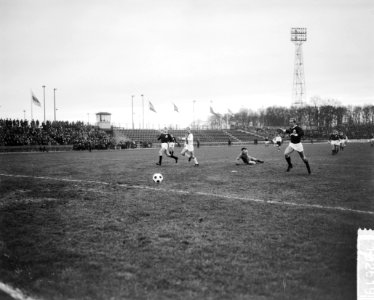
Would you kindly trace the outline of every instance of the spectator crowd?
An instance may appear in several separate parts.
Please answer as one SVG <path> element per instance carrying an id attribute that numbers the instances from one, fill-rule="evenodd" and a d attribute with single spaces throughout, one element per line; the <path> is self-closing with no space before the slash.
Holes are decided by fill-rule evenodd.
<path id="1" fill-rule="evenodd" d="M 90 149 L 108 149 L 115 144 L 114 140 L 111 135 L 95 126 L 86 125 L 82 122 L 78 122 L 56 121 L 52 122 L 48 121 L 40 123 L 38 120 L 35 121 L 7 119 L 0 119 L 0 146 L 16 146 L 39 145 L 73 145 L 73 148 L 77 150 Z"/>

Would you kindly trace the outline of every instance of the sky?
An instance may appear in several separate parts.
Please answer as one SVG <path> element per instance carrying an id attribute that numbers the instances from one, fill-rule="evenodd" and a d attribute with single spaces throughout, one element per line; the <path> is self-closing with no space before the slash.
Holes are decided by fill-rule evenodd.
<path id="1" fill-rule="evenodd" d="M 336 100 L 345 105 L 361 105 L 374 104 L 374 1 L 368 0 L 0 0 L 0 118 L 30 119 L 53 120 L 56 107 L 56 120 L 95 122 L 97 112 L 110 112 L 113 125 L 130 128 L 158 128 L 175 124 L 182 128 L 196 121 L 205 121 L 210 115 L 210 106 L 218 113 L 237 112 L 242 108 L 256 110 L 275 105 L 288 107 L 292 104 L 295 46 L 290 40 L 292 27 L 307 27 L 307 41 L 302 45 L 305 83 L 306 101 L 313 97 Z M 40 100 L 42 107 L 31 105 L 31 91 Z M 149 111 L 149 101 L 157 112 Z"/>

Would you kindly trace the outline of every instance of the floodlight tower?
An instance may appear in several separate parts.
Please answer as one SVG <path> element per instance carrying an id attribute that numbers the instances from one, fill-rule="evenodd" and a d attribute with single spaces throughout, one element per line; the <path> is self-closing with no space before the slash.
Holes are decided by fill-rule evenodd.
<path id="1" fill-rule="evenodd" d="M 291 28 L 291 40 L 295 45 L 295 63 L 294 67 L 293 88 L 293 93 L 292 106 L 302 106 L 305 102 L 305 89 L 304 66 L 303 59 L 302 46 L 303 42 L 306 42 L 307 38 L 307 28 Z"/>

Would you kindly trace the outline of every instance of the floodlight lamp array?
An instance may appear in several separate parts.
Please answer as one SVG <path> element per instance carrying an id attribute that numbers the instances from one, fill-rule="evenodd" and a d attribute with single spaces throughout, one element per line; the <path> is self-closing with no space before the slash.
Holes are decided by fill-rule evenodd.
<path id="1" fill-rule="evenodd" d="M 296 42 L 305 42 L 307 39 L 307 29 L 305 28 L 291 28 L 291 41 Z"/>

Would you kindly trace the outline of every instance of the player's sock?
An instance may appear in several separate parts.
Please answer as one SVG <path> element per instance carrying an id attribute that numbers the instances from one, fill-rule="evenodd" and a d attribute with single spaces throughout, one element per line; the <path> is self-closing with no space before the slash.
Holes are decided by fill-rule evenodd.
<path id="1" fill-rule="evenodd" d="M 199 164 L 196 157 L 192 158 L 194 159 L 195 166 L 198 165 L 199 165 Z"/>
<path id="2" fill-rule="evenodd" d="M 162 163 L 162 156 L 159 156 L 159 160 L 158 165 L 161 165 Z"/>
<path id="3" fill-rule="evenodd" d="M 292 167 L 293 167 L 291 162 L 291 158 L 289 157 L 285 157 L 286 160 L 288 164 L 287 172 L 289 172 Z"/>
<path id="4" fill-rule="evenodd" d="M 311 174 L 311 171 L 310 166 L 308 161 L 304 161 L 309 174 Z"/>

